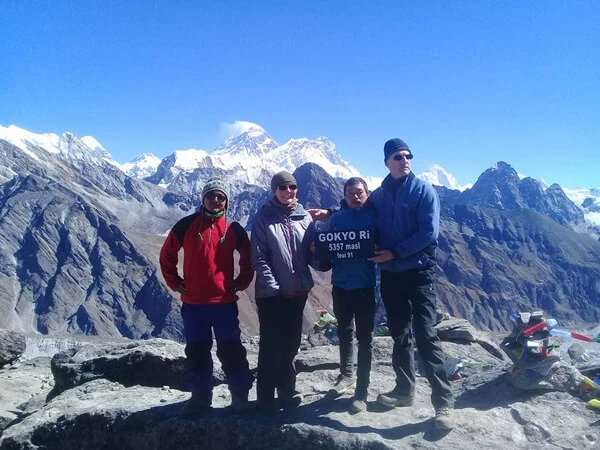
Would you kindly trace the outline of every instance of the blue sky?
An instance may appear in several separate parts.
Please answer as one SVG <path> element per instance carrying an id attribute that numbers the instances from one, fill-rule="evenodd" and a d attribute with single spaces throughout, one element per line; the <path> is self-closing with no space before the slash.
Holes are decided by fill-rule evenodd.
<path id="1" fill-rule="evenodd" d="M 419 173 L 438 163 L 464 184 L 475 181 L 480 173 L 502 159 L 519 172 L 567 187 L 600 187 L 600 9 L 600 1 L 457 1 L 258 1 L 49 1 L 3 0 L 0 9 L 0 125 L 13 124 L 37 133 L 70 131 L 80 136 L 93 135 L 121 163 L 147 151 L 163 157 L 178 149 L 199 148 L 210 151 L 223 142 L 222 125 L 240 120 L 259 123 L 281 144 L 291 138 L 328 136 L 343 156 L 364 175 L 384 176 L 382 144 L 390 137 L 402 137 L 414 150 L 413 170 Z"/>

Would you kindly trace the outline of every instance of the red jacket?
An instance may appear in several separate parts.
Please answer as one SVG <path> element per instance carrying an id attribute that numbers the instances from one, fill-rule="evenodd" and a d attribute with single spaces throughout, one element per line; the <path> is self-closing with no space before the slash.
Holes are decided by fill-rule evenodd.
<path id="1" fill-rule="evenodd" d="M 197 213 L 181 219 L 172 229 L 162 247 L 160 254 L 160 265 L 163 276 L 168 286 L 175 291 L 183 280 L 187 292 L 181 295 L 181 300 L 186 303 L 197 304 L 231 303 L 237 300 L 236 290 L 243 290 L 248 287 L 254 275 L 250 259 L 250 245 L 246 231 L 236 222 L 228 224 L 223 217 L 214 220 L 207 216 L 203 216 L 201 208 Z M 182 279 L 177 271 L 178 253 L 182 247 L 184 255 Z M 240 273 L 234 281 L 234 250 L 239 251 L 239 261 Z M 226 232 L 225 240 L 221 239 Z"/>

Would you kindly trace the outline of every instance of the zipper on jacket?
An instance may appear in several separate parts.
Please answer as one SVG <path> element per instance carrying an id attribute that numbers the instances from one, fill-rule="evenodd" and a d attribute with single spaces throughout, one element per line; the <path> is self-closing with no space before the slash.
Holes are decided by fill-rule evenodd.
<path id="1" fill-rule="evenodd" d="M 286 223 L 288 231 L 288 244 L 290 252 L 290 257 L 292 268 L 292 274 L 295 275 L 296 273 L 294 263 L 293 239 L 293 230 L 291 216 L 284 216 L 286 220 Z M 294 276 L 294 282 L 296 291 L 299 292 L 301 291 L 301 281 L 298 276 Z"/>
<path id="2" fill-rule="evenodd" d="M 287 228 L 288 242 L 288 247 L 290 254 L 290 259 L 292 266 L 292 272 L 293 274 L 295 270 L 293 262 L 294 262 L 293 256 L 294 252 L 293 253 L 292 236 L 293 238 L 292 231 L 291 220 L 289 216 L 284 215 L 285 223 Z"/>

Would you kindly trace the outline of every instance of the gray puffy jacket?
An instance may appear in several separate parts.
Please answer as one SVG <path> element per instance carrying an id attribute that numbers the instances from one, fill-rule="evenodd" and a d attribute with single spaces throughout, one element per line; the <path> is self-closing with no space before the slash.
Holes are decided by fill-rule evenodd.
<path id="1" fill-rule="evenodd" d="M 288 216 L 280 209 L 267 202 L 257 213 L 253 222 L 251 236 L 251 251 L 252 265 L 256 272 L 255 293 L 256 298 L 272 297 L 279 294 L 286 295 L 300 295 L 305 294 L 312 288 L 314 284 L 308 263 L 311 258 L 310 250 L 310 242 L 312 238 L 312 219 L 309 213 L 299 204 L 294 212 Z"/>

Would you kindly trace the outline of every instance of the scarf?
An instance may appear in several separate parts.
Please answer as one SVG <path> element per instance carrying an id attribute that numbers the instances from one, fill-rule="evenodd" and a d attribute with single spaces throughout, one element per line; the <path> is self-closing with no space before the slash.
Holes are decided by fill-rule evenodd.
<path id="1" fill-rule="evenodd" d="M 210 218 L 213 221 L 223 216 L 224 216 L 226 209 L 216 213 L 212 213 L 208 211 L 202 206 L 202 216 L 200 220 L 198 236 L 197 234 L 197 239 L 203 240 L 201 232 L 202 228 L 202 224 L 204 217 Z M 223 235 L 219 242 L 223 243 L 225 241 L 228 225 L 225 221 L 225 230 Z"/>
<path id="2" fill-rule="evenodd" d="M 279 201 L 275 195 L 271 200 L 271 204 L 279 209 L 287 216 L 289 216 L 297 209 L 298 203 L 294 203 L 287 205 L 285 205 L 280 202 Z"/>

